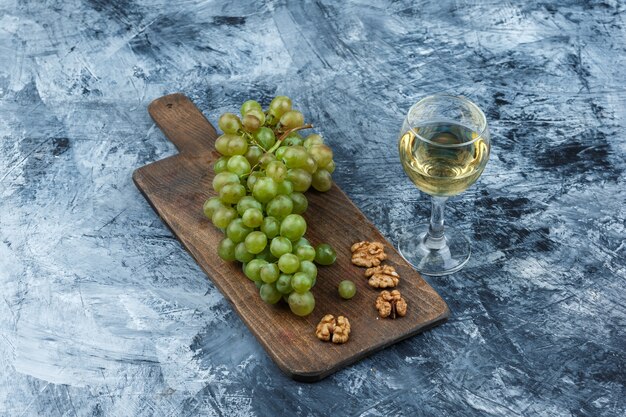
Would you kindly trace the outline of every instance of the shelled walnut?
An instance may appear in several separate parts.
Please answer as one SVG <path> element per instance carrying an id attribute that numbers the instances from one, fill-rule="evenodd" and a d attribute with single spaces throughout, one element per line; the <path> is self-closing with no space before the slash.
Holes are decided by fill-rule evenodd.
<path id="1" fill-rule="evenodd" d="M 406 315 L 407 311 L 407 304 L 397 289 L 390 292 L 385 290 L 381 292 L 376 301 L 375 305 L 379 313 L 379 316 L 383 318 L 390 317 L 394 319 L 398 316 L 402 317 Z"/>
<path id="2" fill-rule="evenodd" d="M 334 343 L 338 344 L 347 343 L 351 329 L 349 321 L 346 317 L 340 316 L 335 320 L 334 315 L 328 314 L 323 317 L 316 328 L 316 335 L 320 340 L 327 341 L 331 341 Z"/>
<path id="3" fill-rule="evenodd" d="M 381 261 L 387 259 L 387 255 L 385 253 L 383 244 L 379 242 L 375 242 L 361 241 L 363 242 L 358 242 L 352 245 L 351 249 L 352 253 L 352 263 L 355 265 L 365 267 L 371 267 L 380 265 Z"/>
<path id="4" fill-rule="evenodd" d="M 365 276 L 369 278 L 368 283 L 371 287 L 376 288 L 390 288 L 398 286 L 400 276 L 395 270 L 394 266 L 388 265 L 380 265 L 375 267 L 369 268 L 365 271 Z"/>
<path id="5" fill-rule="evenodd" d="M 321 340 L 326 341 L 330 341 L 336 323 L 335 319 L 333 315 L 328 314 L 323 317 L 319 323 L 316 328 L 316 336 Z"/>
<path id="6" fill-rule="evenodd" d="M 339 316 L 337 319 L 337 323 L 334 329 L 332 340 L 333 343 L 337 343 L 339 344 L 344 343 L 348 341 L 351 328 L 350 324 L 347 318 L 343 316 Z"/>

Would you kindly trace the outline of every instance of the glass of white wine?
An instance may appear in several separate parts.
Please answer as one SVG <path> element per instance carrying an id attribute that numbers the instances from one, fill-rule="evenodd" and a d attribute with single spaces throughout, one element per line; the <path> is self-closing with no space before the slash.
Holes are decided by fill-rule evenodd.
<path id="1" fill-rule="evenodd" d="M 453 228 L 446 227 L 444 233 L 444 207 L 447 199 L 464 191 L 474 183 L 482 173 L 489 159 L 490 147 L 490 135 L 485 116 L 478 106 L 463 97 L 443 94 L 439 94 L 425 97 L 411 107 L 403 124 L 399 140 L 399 154 L 404 170 L 419 190 L 431 196 L 432 204 L 430 225 L 401 237 L 398 243 L 400 254 L 419 271 L 428 275 L 441 276 L 460 270 L 469 260 L 471 251 L 469 239 Z"/>

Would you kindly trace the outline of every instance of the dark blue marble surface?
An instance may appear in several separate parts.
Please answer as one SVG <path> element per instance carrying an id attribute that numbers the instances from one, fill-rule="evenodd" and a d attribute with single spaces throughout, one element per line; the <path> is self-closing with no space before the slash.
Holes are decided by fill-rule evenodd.
<path id="1" fill-rule="evenodd" d="M 619 1 L 382 1 L 200 1 L 98 0 L 38 1 L 1 0 L 0 9 L 0 416 L 266 416 L 288 415 L 311 416 L 623 416 L 626 412 L 626 139 L 626 5 Z M 154 98 L 180 90 L 197 102 L 211 121 L 251 97 L 266 103 L 275 94 L 288 94 L 333 145 L 338 166 L 334 179 L 393 243 L 401 231 L 427 219 L 430 205 L 403 174 L 396 151 L 396 136 L 408 106 L 429 93 L 444 91 L 468 96 L 485 110 L 493 133 L 493 156 L 480 182 L 448 204 L 447 220 L 472 236 L 474 255 L 467 268 L 451 276 L 427 279 L 449 303 L 453 314 L 449 323 L 380 352 L 316 384 L 295 383 L 282 375 L 227 303 L 135 189 L 130 174 L 137 167 L 175 152 L 147 115 L 146 106 Z"/>

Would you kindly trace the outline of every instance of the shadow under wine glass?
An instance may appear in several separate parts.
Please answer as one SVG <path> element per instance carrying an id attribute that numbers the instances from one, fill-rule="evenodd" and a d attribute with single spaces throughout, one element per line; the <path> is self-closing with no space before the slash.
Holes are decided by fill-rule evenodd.
<path id="1" fill-rule="evenodd" d="M 447 199 L 464 191 L 480 177 L 489 159 L 490 147 L 490 135 L 485 116 L 478 106 L 463 97 L 444 94 L 437 94 L 422 99 L 410 108 L 402 126 L 399 139 L 399 154 L 405 172 L 419 190 L 431 196 L 432 204 L 430 224 L 416 230 L 411 230 L 399 238 L 398 247 L 401 255 L 420 272 L 429 275 L 439 276 L 449 274 L 460 270 L 470 258 L 471 250 L 469 239 L 454 228 L 444 227 L 444 210 Z"/>

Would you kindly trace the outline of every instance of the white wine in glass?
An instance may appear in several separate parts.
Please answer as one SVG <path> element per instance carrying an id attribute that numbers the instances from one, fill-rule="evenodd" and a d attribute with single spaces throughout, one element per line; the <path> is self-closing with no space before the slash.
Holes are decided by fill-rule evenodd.
<path id="1" fill-rule="evenodd" d="M 447 95 L 435 95 L 422 99 L 409 110 L 400 134 L 399 147 L 400 160 L 406 173 L 420 191 L 432 196 L 432 211 L 430 225 L 417 233 L 402 237 L 399 243 L 400 252 L 417 270 L 429 275 L 444 275 L 460 270 L 469 259 L 471 251 L 468 238 L 453 229 L 447 228 L 444 233 L 444 222 L 443 213 L 447 198 L 463 192 L 475 182 L 483 172 L 489 158 L 490 146 L 490 136 L 484 114 L 477 106 L 465 98 Z"/>

